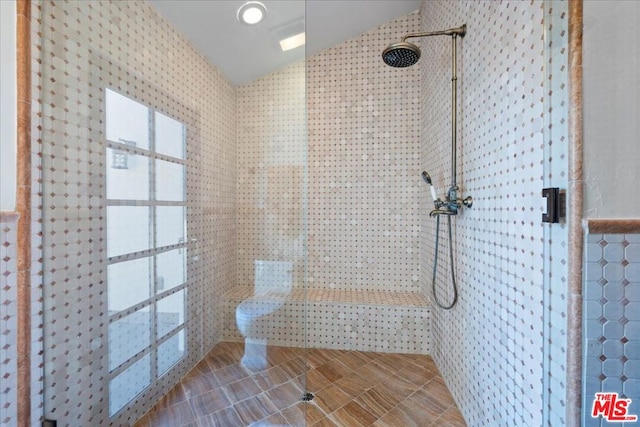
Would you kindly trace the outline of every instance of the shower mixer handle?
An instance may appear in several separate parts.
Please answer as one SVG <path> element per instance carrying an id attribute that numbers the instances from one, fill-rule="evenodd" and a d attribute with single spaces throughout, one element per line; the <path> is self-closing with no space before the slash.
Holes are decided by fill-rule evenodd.
<path id="1" fill-rule="evenodd" d="M 458 197 L 458 193 L 459 187 L 454 184 L 449 189 L 447 195 L 446 201 L 445 203 L 447 210 L 451 211 L 455 215 L 457 215 L 459 209 L 462 205 L 462 201 Z"/>
<path id="2" fill-rule="evenodd" d="M 447 196 L 447 201 L 449 206 L 451 210 L 453 210 L 457 212 L 457 210 L 460 206 L 457 195 L 459 188 L 458 186 L 454 184 L 449 189 Z"/>
<path id="3" fill-rule="evenodd" d="M 470 195 L 463 199 L 457 198 L 459 187 L 455 185 L 449 189 L 445 200 L 440 199 L 434 200 L 434 205 L 435 209 L 430 212 L 430 216 L 433 217 L 439 215 L 458 215 L 458 210 L 462 207 L 471 208 L 473 204 L 473 199 Z"/>

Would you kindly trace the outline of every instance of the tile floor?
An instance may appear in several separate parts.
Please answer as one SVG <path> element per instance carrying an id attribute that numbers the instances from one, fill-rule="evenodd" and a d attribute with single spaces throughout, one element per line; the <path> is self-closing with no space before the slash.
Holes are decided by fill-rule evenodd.
<path id="1" fill-rule="evenodd" d="M 466 426 L 463 419 L 431 358 L 423 355 L 390 354 L 352 351 L 290 348 L 270 346 L 267 353 L 269 364 L 267 369 L 253 372 L 239 364 L 244 348 L 242 343 L 223 342 L 216 346 L 180 383 L 158 402 L 156 406 L 136 423 L 134 427 L 149 427 L 270 426 L 359 427 L 364 426 L 387 427 Z M 316 395 L 312 402 L 301 402 L 304 389 Z"/>

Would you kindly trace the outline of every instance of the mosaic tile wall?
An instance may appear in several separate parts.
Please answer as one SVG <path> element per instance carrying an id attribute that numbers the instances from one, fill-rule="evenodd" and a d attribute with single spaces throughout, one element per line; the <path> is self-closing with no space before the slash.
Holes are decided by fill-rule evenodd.
<path id="1" fill-rule="evenodd" d="M 0 378 L 2 382 L 0 389 L 0 426 L 9 427 L 16 424 L 17 408 L 17 344 L 17 254 L 16 250 L 17 236 L 16 231 L 18 214 L 2 212 L 0 216 Z"/>
<path id="2" fill-rule="evenodd" d="M 42 131 L 40 144 L 34 151 L 34 162 L 42 152 L 42 192 L 44 210 L 33 217 L 42 219 L 43 281 L 44 291 L 45 415 L 58 420 L 61 425 L 124 425 L 140 416 L 219 340 L 221 302 L 217 297 L 235 282 L 235 88 L 146 2 L 56 2 L 33 3 L 41 10 L 41 22 L 37 21 L 35 27 L 42 37 L 34 37 L 36 88 L 41 86 L 36 101 Z M 187 124 L 187 191 L 189 238 L 198 239 L 188 247 L 199 258 L 190 262 L 189 270 L 187 358 L 161 379 L 158 385 L 142 393 L 127 410 L 113 420 L 108 419 L 106 344 L 107 331 L 104 224 L 105 216 L 105 163 L 103 102 L 105 87 L 110 87 L 149 106 L 180 118 Z M 35 259 L 42 258 L 35 244 Z"/>
<path id="3" fill-rule="evenodd" d="M 429 170 L 441 195 L 449 182 L 449 109 L 450 95 L 450 42 L 443 37 L 419 41 L 426 53 L 418 66 L 397 70 L 384 65 L 378 55 L 387 44 L 416 29 L 440 29 L 467 23 L 470 33 L 460 44 L 460 130 L 459 171 L 464 193 L 474 195 L 476 206 L 456 219 L 456 257 L 462 300 L 452 312 L 435 311 L 434 340 L 407 336 L 399 345 L 405 352 L 432 352 L 469 424 L 536 425 L 541 419 L 542 285 L 541 164 L 542 130 L 542 12 L 539 2 L 425 2 L 422 15 L 411 14 L 319 54 L 293 67 L 237 90 L 238 109 L 234 108 L 235 90 L 144 2 L 43 3 L 44 53 L 41 79 L 57 81 L 50 99 L 42 98 L 44 192 L 65 207 L 62 212 L 46 213 L 44 222 L 45 290 L 60 285 L 64 291 L 94 284 L 85 264 L 75 266 L 62 258 L 59 269 L 47 270 L 58 245 L 68 253 L 89 250 L 89 242 L 77 238 L 86 227 L 98 230 L 99 222 L 77 214 L 77 205 L 102 218 L 102 208 L 91 203 L 91 196 L 101 198 L 102 186 L 88 191 L 77 179 L 81 157 L 101 165 L 102 148 L 91 148 L 100 138 L 100 123 L 87 95 L 100 84 L 109 84 L 147 103 L 179 109 L 199 131 L 191 147 L 193 169 L 189 191 L 202 264 L 193 267 L 199 280 L 192 286 L 195 301 L 214 301 L 234 284 L 251 284 L 253 259 L 303 259 L 305 240 L 303 189 L 308 184 L 308 274 L 310 286 L 318 290 L 428 292 L 433 252 L 434 222 L 426 216 L 431 204 L 419 172 Z M 391 313 L 387 307 L 327 306 L 321 303 L 315 315 L 323 326 L 317 331 L 318 345 L 327 346 L 336 338 L 328 334 L 334 317 L 346 328 L 365 310 L 398 323 L 387 332 L 396 335 L 424 321 L 422 331 L 431 334 L 430 319 L 406 308 Z M 223 310 L 214 305 L 203 307 L 191 330 L 189 361 L 157 388 L 144 394 L 120 422 L 135 418 L 185 370 L 219 338 Z M 107 425 L 98 407 L 75 407 L 63 401 L 80 387 L 96 396 L 94 402 L 106 398 L 103 379 L 66 388 L 48 384 L 47 399 L 66 417 L 91 425 Z M 303 83 L 306 70 L 309 152 L 296 144 L 306 130 L 298 124 L 273 121 L 275 112 L 297 118 L 305 110 L 286 106 L 305 99 L 296 92 L 276 96 L 271 86 L 290 79 Z M 100 350 L 87 354 L 55 333 L 49 340 L 66 359 L 81 361 L 83 372 L 99 372 Z M 75 306 L 95 304 L 104 316 L 104 301 L 98 290 L 85 289 Z M 62 222 L 73 237 L 62 242 L 48 233 L 51 219 Z M 393 350 L 381 335 L 370 334 L 362 345 L 377 351 Z M 48 193 L 55 183 L 69 180 L 81 192 L 70 194 Z M 438 290 L 444 295 L 449 265 L 442 256 Z M 72 313 L 72 321 L 104 330 L 98 321 L 86 322 L 85 314 Z M 70 269 L 78 272 L 74 284 L 57 283 Z M 79 85 L 66 93 L 63 83 L 70 75 Z M 243 119 L 244 109 L 259 107 L 255 117 Z M 105 274 L 91 258 L 93 276 Z M 104 57 L 96 59 L 85 50 L 91 46 Z M 294 269 L 298 280 L 305 274 L 303 264 Z M 72 110 L 63 124 L 60 118 L 65 108 Z M 53 378 L 64 378 L 65 373 L 47 372 Z M 234 145 L 236 114 L 239 145 Z M 308 169 L 299 161 L 308 154 Z M 287 156 L 273 155 L 285 147 Z M 101 181 L 99 168 L 91 173 Z M 236 245 L 236 198 L 238 226 Z"/>
<path id="4" fill-rule="evenodd" d="M 438 30 L 468 24 L 468 33 L 458 44 L 459 101 L 458 177 L 463 196 L 473 195 L 475 205 L 454 219 L 455 268 L 460 292 L 459 304 L 449 312 L 435 307 L 432 311 L 433 331 L 432 354 L 468 425 L 542 425 L 543 229 L 540 222 L 543 204 L 540 195 L 543 173 L 543 100 L 544 96 L 543 13 L 542 2 L 496 1 L 463 1 L 435 2 L 425 1 L 421 10 L 421 30 Z M 422 102 L 421 132 L 423 136 L 422 167 L 430 173 L 439 194 L 443 195 L 450 182 L 450 132 L 451 42 L 448 38 L 434 37 L 418 41 L 424 53 L 421 62 Z M 429 293 L 435 235 L 435 222 L 424 209 L 422 217 L 424 251 L 422 257 L 423 284 Z M 450 265 L 447 259 L 448 243 L 446 228 L 441 227 L 441 245 L 437 289 L 441 298 L 451 297 Z M 427 191 L 423 189 L 424 199 L 426 204 Z"/>
<path id="5" fill-rule="evenodd" d="M 307 151 L 305 93 L 305 71 L 304 62 L 300 62 L 248 84 L 238 87 L 236 91 L 237 143 L 237 221 L 238 233 L 237 256 L 237 285 L 248 285 L 254 282 L 254 260 L 291 261 L 294 266 L 294 284 L 299 285 L 304 284 L 307 233 L 306 226 L 305 178 L 307 163 Z"/>
<path id="6" fill-rule="evenodd" d="M 307 59 L 307 86 L 309 141 L 309 287 L 366 290 L 420 291 L 420 213 L 425 207 L 419 195 L 425 189 L 420 174 L 420 153 L 424 143 L 420 134 L 420 98 L 419 71 L 417 67 L 397 69 L 385 65 L 380 54 L 389 43 L 399 41 L 402 35 L 418 29 L 420 21 L 419 13 L 407 15 L 341 44 L 325 50 Z"/>
<path id="7" fill-rule="evenodd" d="M 584 344 L 583 423 L 584 427 L 614 425 L 600 418 L 591 418 L 590 413 L 596 392 L 616 392 L 622 398 L 632 399 L 632 403 L 628 408 L 628 414 L 640 415 L 640 234 L 587 234 L 585 247 L 584 308 Z"/>
<path id="8" fill-rule="evenodd" d="M 238 88 L 238 225 L 239 253 L 238 284 L 251 283 L 253 260 L 261 257 L 292 258 L 299 260 L 304 240 L 302 219 L 305 169 L 307 160 L 305 118 L 305 71 L 308 126 L 308 190 L 309 286 L 337 289 L 419 291 L 419 211 L 423 203 L 415 197 L 423 187 L 419 171 L 419 90 L 417 69 L 396 70 L 385 65 L 379 56 L 385 46 L 418 26 L 418 13 L 408 15 L 308 58 L 305 64 L 301 63 Z M 303 272 L 299 262 L 296 268 L 296 278 L 299 283 Z"/>
<path id="9" fill-rule="evenodd" d="M 419 211 L 422 201 L 415 197 L 422 185 L 418 169 L 420 144 L 418 132 L 419 105 L 417 69 L 397 70 L 385 65 L 380 58 L 383 47 L 418 26 L 418 13 L 405 16 L 317 54 L 300 63 L 237 88 L 238 134 L 238 267 L 237 284 L 241 287 L 253 283 L 253 262 L 257 259 L 294 261 L 295 285 L 303 284 L 306 235 L 305 212 L 308 202 L 308 280 L 310 292 L 323 296 L 310 302 L 305 342 L 311 347 L 396 352 L 426 353 L 430 344 L 429 311 L 426 302 L 419 304 L 398 302 L 393 293 L 410 293 L 408 300 L 424 300 L 419 288 Z M 272 344 L 302 346 L 304 342 L 302 298 L 292 298 L 272 322 L 264 322 L 264 333 Z M 235 326 L 234 308 L 241 299 L 229 296 L 225 313 L 225 339 L 242 340 Z M 375 293 L 386 296 L 386 301 L 369 301 Z M 306 172 L 308 176 L 308 201 L 304 197 Z M 307 134 L 305 108 L 308 116 L 309 149 L 307 154 Z M 282 322 L 301 327 L 283 329 Z"/>

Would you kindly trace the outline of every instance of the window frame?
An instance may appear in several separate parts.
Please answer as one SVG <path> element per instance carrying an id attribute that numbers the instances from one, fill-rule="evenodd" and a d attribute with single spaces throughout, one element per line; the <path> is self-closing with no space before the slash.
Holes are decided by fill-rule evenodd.
<path id="1" fill-rule="evenodd" d="M 104 155 L 110 155 L 110 150 L 117 150 L 125 155 L 136 155 L 148 162 L 148 196 L 147 200 L 135 199 L 117 199 L 108 197 L 108 183 L 109 169 L 105 161 L 104 204 L 106 211 L 109 207 L 118 206 L 149 207 L 149 249 L 108 256 L 108 239 L 105 239 L 106 245 L 105 255 L 107 270 L 106 284 L 107 288 L 107 304 L 108 326 L 134 313 L 149 309 L 149 344 L 112 369 L 108 362 L 108 386 L 110 395 L 112 381 L 136 363 L 150 354 L 150 382 L 125 404 L 113 411 L 109 402 L 109 418 L 114 419 L 134 402 L 136 397 L 153 386 L 164 376 L 170 373 L 177 364 L 188 357 L 188 333 L 189 313 L 187 309 L 189 280 L 187 250 L 188 243 L 187 226 L 188 211 L 186 178 L 188 173 L 187 152 L 187 125 L 185 121 L 179 120 L 163 111 L 151 107 L 129 96 L 106 86 L 103 92 L 105 96 L 105 128 L 108 124 L 107 109 L 107 92 L 109 91 L 144 106 L 147 111 L 147 117 L 149 145 L 148 149 L 135 146 L 126 141 L 114 141 L 107 138 L 107 132 L 104 133 Z M 112 312 L 109 309 L 109 278 L 108 267 L 119 263 L 145 258 L 149 258 L 149 297 L 124 309 Z M 183 165 L 183 195 L 181 201 L 169 200 L 157 200 L 156 178 L 157 160 Z M 156 114 L 160 114 L 182 124 L 182 158 L 171 156 L 156 151 Z M 175 244 L 157 246 L 158 210 L 162 207 L 183 207 L 183 240 Z M 182 255 L 184 278 L 183 283 L 164 290 L 159 290 L 157 256 L 178 249 Z M 157 336 L 158 324 L 158 305 L 163 299 L 183 291 L 182 322 L 160 337 Z M 165 371 L 159 373 L 159 346 L 179 335 L 181 332 L 183 352 Z M 109 332 L 107 332 L 107 359 L 109 359 L 111 347 Z M 105 215 L 105 234 L 109 226 L 108 215 Z"/>

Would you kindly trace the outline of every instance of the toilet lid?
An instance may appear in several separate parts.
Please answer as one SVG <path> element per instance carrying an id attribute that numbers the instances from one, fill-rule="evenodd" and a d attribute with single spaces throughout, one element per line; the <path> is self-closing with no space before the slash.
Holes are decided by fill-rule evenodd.
<path id="1" fill-rule="evenodd" d="M 275 311 L 283 305 L 284 301 L 283 299 L 277 299 L 269 298 L 269 299 L 254 296 L 243 301 L 237 306 L 236 314 L 245 317 L 260 317 Z"/>

